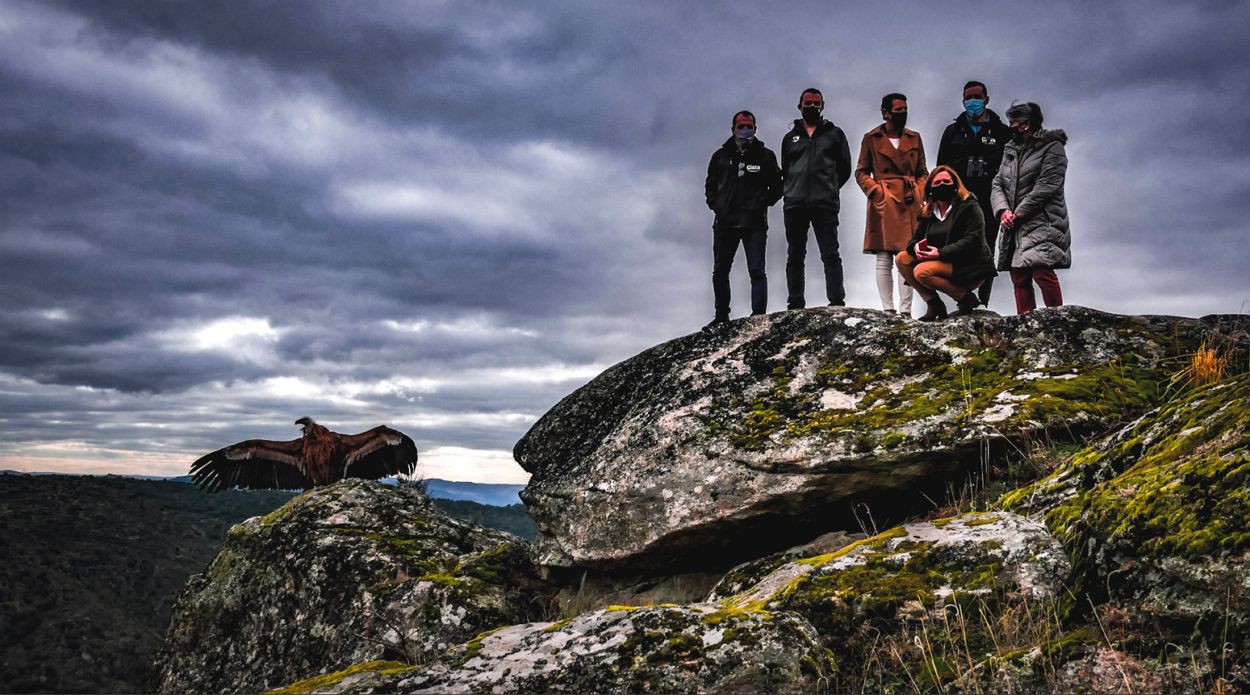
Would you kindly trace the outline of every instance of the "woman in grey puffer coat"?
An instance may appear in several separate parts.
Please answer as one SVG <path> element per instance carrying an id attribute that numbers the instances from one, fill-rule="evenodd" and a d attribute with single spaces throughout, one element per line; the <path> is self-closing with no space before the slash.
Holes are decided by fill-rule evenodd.
<path id="1" fill-rule="evenodd" d="M 992 185 L 991 202 L 1002 230 L 997 266 L 998 270 L 1009 271 L 1014 285 L 1017 313 L 1026 313 L 1036 307 L 1033 284 L 1038 283 L 1046 307 L 1063 305 L 1061 289 L 1055 269 L 1069 268 L 1071 264 L 1069 222 L 1064 193 L 1067 159 L 1065 151 L 1067 137 L 1063 130 L 1042 130 L 1043 114 L 1036 103 L 1012 105 L 1006 113 L 1010 127 L 1014 130 L 1014 141 L 1006 146 L 1002 163 Z"/>

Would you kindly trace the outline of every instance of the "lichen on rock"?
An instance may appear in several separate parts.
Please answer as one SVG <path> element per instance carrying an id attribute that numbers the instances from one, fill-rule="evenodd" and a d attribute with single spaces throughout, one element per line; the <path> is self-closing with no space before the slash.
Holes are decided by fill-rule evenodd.
<path id="1" fill-rule="evenodd" d="M 921 501 L 916 488 L 960 479 L 979 464 L 985 449 L 1043 432 L 1060 439 L 1080 437 L 1129 420 L 1159 403 L 1172 366 L 1166 361 L 1196 347 L 1211 320 L 1117 316 L 1076 306 L 1008 317 L 982 316 L 923 325 L 868 310 L 829 308 L 784 312 L 732 323 L 727 329 L 670 340 L 615 366 L 550 409 L 516 446 L 516 459 L 534 475 L 522 495 L 540 527 L 534 550 L 540 563 L 554 567 L 591 568 L 692 563 L 726 567 L 830 530 L 848 527 L 850 505 L 875 501 L 878 515 L 906 517 L 908 494 Z"/>
<path id="2" fill-rule="evenodd" d="M 733 613 L 711 603 L 664 607 L 624 607 L 590 612 L 559 623 L 529 623 L 487 632 L 450 651 L 439 661 L 419 670 L 365 677 L 321 692 L 494 693 L 553 692 L 575 693 L 596 692 L 812 692 L 820 690 L 834 667 L 811 626 L 793 613 Z"/>
<path id="3" fill-rule="evenodd" d="M 350 479 L 302 494 L 268 516 L 252 518 L 232 528 L 218 557 L 204 572 L 192 578 L 179 597 L 160 662 L 162 692 L 260 691 L 374 660 L 427 661 L 484 629 L 531 620 L 546 614 L 554 589 L 540 580 L 525 543 L 508 534 L 490 531 L 444 515 L 418 489 Z"/>

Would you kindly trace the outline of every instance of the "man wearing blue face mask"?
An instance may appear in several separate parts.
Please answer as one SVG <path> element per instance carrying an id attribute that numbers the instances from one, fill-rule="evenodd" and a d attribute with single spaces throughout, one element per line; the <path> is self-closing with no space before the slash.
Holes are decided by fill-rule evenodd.
<path id="1" fill-rule="evenodd" d="M 1005 146 L 1011 140 L 1012 132 L 995 112 L 987 108 L 988 92 L 983 82 L 969 81 L 964 85 L 963 96 L 964 109 L 945 130 L 940 141 L 937 164 L 951 167 L 959 174 L 968 190 L 974 194 L 987 221 L 996 219 L 991 208 L 990 194 L 993 180 L 1000 166 Z M 981 304 L 988 305 L 993 278 L 988 278 L 977 291 Z M 998 225 L 986 224 L 986 241 L 992 253 L 997 240 Z"/>
<path id="2" fill-rule="evenodd" d="M 712 329 L 728 322 L 730 299 L 729 272 L 739 244 L 743 246 L 751 280 L 751 297 L 752 315 L 765 314 L 767 299 L 767 280 L 765 272 L 765 255 L 767 227 L 767 209 L 778 201 L 782 194 L 781 177 L 775 154 L 756 139 L 756 119 L 750 111 L 741 111 L 733 116 L 730 137 L 711 157 L 705 182 L 706 205 L 715 213 L 713 229 L 713 250 L 714 256 L 713 281 L 715 317 L 704 329 Z"/>

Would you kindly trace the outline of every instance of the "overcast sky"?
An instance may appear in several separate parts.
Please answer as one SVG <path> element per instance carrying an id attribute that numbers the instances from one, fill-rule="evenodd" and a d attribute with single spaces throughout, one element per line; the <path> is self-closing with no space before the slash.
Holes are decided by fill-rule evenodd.
<path id="1" fill-rule="evenodd" d="M 493 482 L 524 482 L 510 447 L 546 409 L 606 367 L 654 344 L 696 330 L 712 317 L 710 215 L 701 196 L 707 162 L 739 108 L 757 113 L 761 138 L 776 151 L 803 88 L 818 85 L 857 157 L 860 136 L 878 123 L 881 94 L 903 91 L 932 161 L 942 128 L 959 113 L 964 80 L 988 82 L 991 108 L 1001 111 L 1015 99 L 1041 103 L 1049 126 L 1067 130 L 1073 269 L 1061 272 L 1066 301 L 1118 312 L 1192 315 L 1245 312 L 1250 301 L 1246 226 L 1250 215 L 1250 148 L 1244 127 L 1250 102 L 1250 3 L 1059 2 L 1006 11 L 1001 3 L 656 3 L 67 2 L 0 0 L 0 469 L 177 475 L 199 454 L 248 437 L 295 438 L 303 414 L 345 433 L 387 422 L 417 440 L 426 477 Z M 842 191 L 841 237 L 851 305 L 877 307 L 872 258 L 862 254 L 864 198 L 853 182 Z M 775 207 L 768 251 L 771 311 L 784 308 L 785 236 Z M 733 271 L 734 317 L 748 313 L 748 281 L 741 255 Z M 808 263 L 809 306 L 824 300 L 814 239 Z M 992 309 L 1014 311 L 1006 281 L 1000 278 Z"/>

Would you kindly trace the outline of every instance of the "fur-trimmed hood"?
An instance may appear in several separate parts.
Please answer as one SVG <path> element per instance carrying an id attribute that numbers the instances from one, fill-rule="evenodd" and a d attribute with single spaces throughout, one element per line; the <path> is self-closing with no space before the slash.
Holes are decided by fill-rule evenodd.
<path id="1" fill-rule="evenodd" d="M 1065 131 L 1061 129 L 1041 129 L 1033 138 L 1043 145 L 1056 141 L 1066 146 L 1068 139 Z"/>

